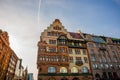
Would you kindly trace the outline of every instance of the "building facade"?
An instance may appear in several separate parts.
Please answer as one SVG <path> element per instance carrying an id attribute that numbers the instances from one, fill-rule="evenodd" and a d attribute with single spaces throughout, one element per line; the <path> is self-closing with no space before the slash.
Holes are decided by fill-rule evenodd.
<path id="1" fill-rule="evenodd" d="M 27 72 L 28 73 L 27 67 L 24 71 L 24 68 L 22 64 L 22 59 L 18 59 L 16 66 L 15 75 L 14 76 L 14 80 L 27 80 L 28 79 L 27 75 L 28 76 Z"/>
<path id="2" fill-rule="evenodd" d="M 11 51 L 11 49 L 9 45 L 9 37 L 7 32 L 0 30 L 0 80 L 5 80 L 6 75 L 9 63 L 10 59 Z"/>
<path id="3" fill-rule="evenodd" d="M 87 47 L 89 54 L 90 58 L 90 62 L 93 75 L 94 79 L 99 80 L 99 79 L 108 80 L 120 80 L 120 39 L 107 37 L 101 36 L 97 36 L 88 34 L 84 34 L 85 37 L 87 41 Z"/>
<path id="4" fill-rule="evenodd" d="M 28 75 L 27 74 L 27 70 L 24 70 L 23 66 L 22 65 L 22 59 L 19 59 L 15 52 L 12 50 L 9 44 L 9 37 L 7 32 L 0 30 L 0 80 L 27 80 Z"/>
<path id="5" fill-rule="evenodd" d="M 38 51 L 37 60 L 38 76 L 38 80 L 93 80 L 92 75 L 89 57 L 90 57 L 88 53 L 87 46 L 87 42 L 84 38 L 84 35 L 79 31 L 76 33 L 72 32 L 68 32 L 64 27 L 61 22 L 57 19 L 50 25 L 50 26 L 41 33 L 40 40 L 38 43 Z"/>
<path id="6" fill-rule="evenodd" d="M 18 58 L 14 51 L 11 50 L 11 52 L 9 64 L 7 70 L 6 76 L 6 80 L 13 80 L 15 73 L 17 63 L 18 59 Z"/>

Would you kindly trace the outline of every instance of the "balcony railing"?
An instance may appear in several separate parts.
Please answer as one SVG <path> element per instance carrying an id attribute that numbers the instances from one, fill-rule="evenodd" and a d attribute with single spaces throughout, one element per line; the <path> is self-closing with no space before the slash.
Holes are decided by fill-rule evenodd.
<path id="1" fill-rule="evenodd" d="M 80 48 L 85 49 L 86 47 L 86 45 L 76 45 L 68 44 L 68 47 L 73 48 Z"/>
<path id="2" fill-rule="evenodd" d="M 92 74 L 90 73 L 49 73 L 45 74 L 39 74 L 39 76 L 92 76 Z"/>

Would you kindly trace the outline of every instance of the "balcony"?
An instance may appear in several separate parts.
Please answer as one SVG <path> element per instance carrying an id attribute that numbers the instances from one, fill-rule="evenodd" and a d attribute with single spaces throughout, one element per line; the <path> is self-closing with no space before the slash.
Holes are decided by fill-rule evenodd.
<path id="1" fill-rule="evenodd" d="M 74 63 L 78 66 L 79 66 L 83 65 L 83 61 L 77 61 Z"/>
<path id="2" fill-rule="evenodd" d="M 68 44 L 68 47 L 71 48 L 79 48 L 86 49 L 86 45 L 76 45 Z"/>
<path id="3" fill-rule="evenodd" d="M 69 62 L 60 62 L 59 64 L 63 66 L 69 66 Z"/>
<path id="4" fill-rule="evenodd" d="M 104 50 L 105 52 L 106 48 L 106 47 L 101 46 L 100 45 L 99 50 Z"/>

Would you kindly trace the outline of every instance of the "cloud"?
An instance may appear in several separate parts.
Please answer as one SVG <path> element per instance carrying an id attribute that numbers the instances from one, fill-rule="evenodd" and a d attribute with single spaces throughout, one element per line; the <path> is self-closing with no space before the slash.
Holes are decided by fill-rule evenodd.
<path id="1" fill-rule="evenodd" d="M 10 45 L 15 52 L 18 56 L 18 57 L 23 59 L 23 67 L 28 66 L 29 72 L 33 72 L 34 74 L 34 76 L 35 80 L 38 80 L 36 79 L 37 77 L 36 61 L 37 55 L 37 43 L 39 40 L 41 29 L 40 31 L 40 26 L 37 25 L 37 14 L 38 0 L 34 1 L 36 0 L 0 0 L 0 29 L 4 30 L 2 31 L 7 31 L 9 33 Z M 31 61 L 31 63 L 28 62 Z"/>

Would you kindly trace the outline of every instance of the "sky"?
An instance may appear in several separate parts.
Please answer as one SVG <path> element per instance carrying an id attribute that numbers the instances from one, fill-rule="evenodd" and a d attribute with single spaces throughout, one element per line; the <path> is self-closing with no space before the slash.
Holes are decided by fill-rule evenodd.
<path id="1" fill-rule="evenodd" d="M 120 38 L 120 0 L 0 0 L 0 27 L 3 31 L 7 31 L 9 35 L 9 39 L 11 48 L 13 49 L 18 56 L 18 57 L 23 59 L 23 66 L 26 67 L 27 65 L 29 73 L 34 73 L 34 76 L 35 80 L 37 80 L 37 67 L 36 63 L 37 57 L 37 51 L 38 49 L 37 44 L 40 39 L 41 32 L 42 32 L 56 19 L 60 19 L 63 25 L 67 30 L 68 31 L 72 32 L 76 32 L 81 29 L 81 32 L 86 33 L 110 37 Z"/>

